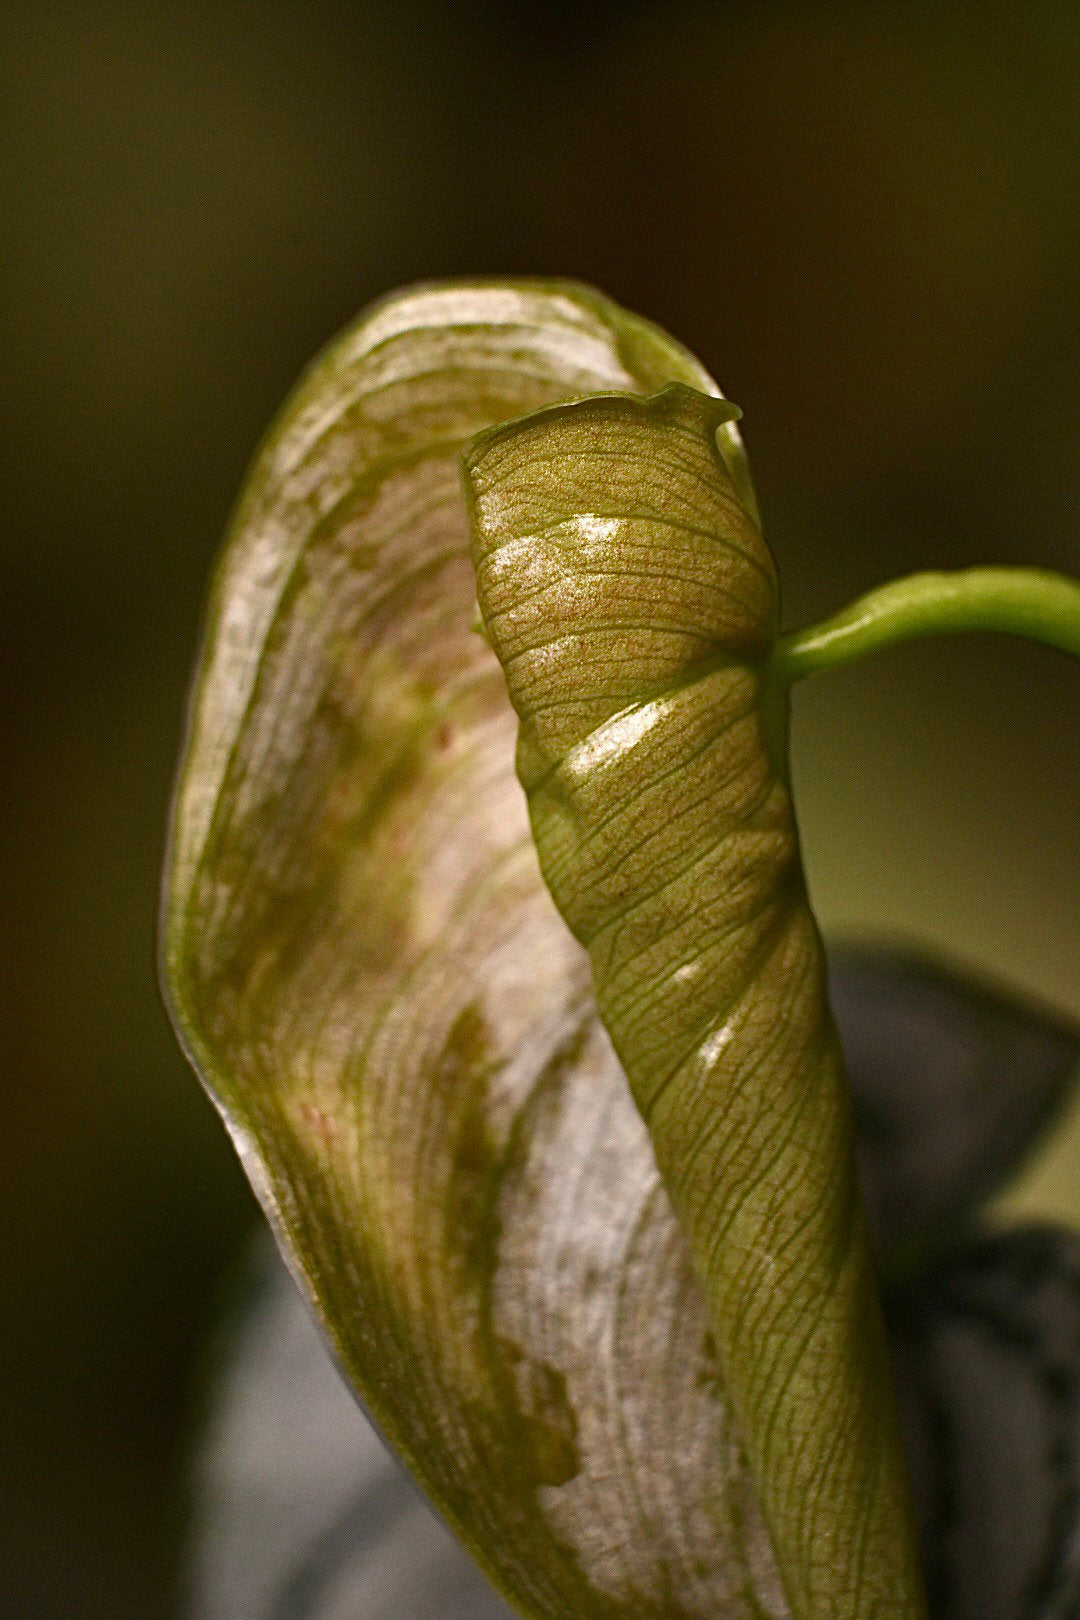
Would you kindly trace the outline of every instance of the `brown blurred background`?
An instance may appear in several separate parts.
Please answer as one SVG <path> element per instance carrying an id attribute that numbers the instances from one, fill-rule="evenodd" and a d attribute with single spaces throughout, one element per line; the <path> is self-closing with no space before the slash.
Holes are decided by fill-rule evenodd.
<path id="1" fill-rule="evenodd" d="M 492 0 L 186 4 L 8 3 L 3 28 L 3 469 L 4 611 L 0 1184 L 0 1615 L 123 1619 L 170 1615 L 201 1346 L 223 1277 L 255 1211 L 218 1123 L 175 1049 L 154 988 L 154 913 L 164 817 L 205 580 L 230 503 L 257 438 L 302 365 L 365 301 L 410 278 L 478 271 L 568 273 L 589 279 L 686 340 L 740 405 L 791 623 L 822 614 L 876 581 L 916 566 L 1025 561 L 1080 572 L 1080 8 L 1074 5 L 674 4 L 621 0 L 547 6 Z M 812 883 L 825 926 L 846 936 L 903 938 L 941 949 L 1080 1016 L 1080 668 L 1042 649 L 984 640 L 907 647 L 798 694 L 796 780 Z M 1045 1196 L 1080 1212 L 1067 1155 Z"/>

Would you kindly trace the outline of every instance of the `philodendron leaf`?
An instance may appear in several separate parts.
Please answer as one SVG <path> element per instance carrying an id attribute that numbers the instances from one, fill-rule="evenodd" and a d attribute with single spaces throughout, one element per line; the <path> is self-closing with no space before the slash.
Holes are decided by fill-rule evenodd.
<path id="1" fill-rule="evenodd" d="M 695 361 L 662 334 L 574 285 L 532 283 L 422 287 L 378 305 L 337 341 L 299 387 L 253 466 L 216 584 L 174 816 L 164 924 L 165 971 L 177 1027 L 226 1121 L 283 1249 L 353 1386 L 464 1541 L 523 1615 L 558 1620 L 708 1620 L 789 1614 L 721 1381 L 703 1300 L 644 1129 L 594 1005 L 587 958 L 560 920 L 541 879 L 513 761 L 515 726 L 498 660 L 473 628 L 475 593 L 459 464 L 461 444 L 485 426 L 591 390 L 650 392 L 672 381 L 712 388 Z M 719 429 L 725 466 L 751 501 L 739 440 L 725 418 Z M 867 1545 L 868 1591 L 882 1549 Z M 833 1436 L 844 1475 L 850 1436 Z"/>
<path id="2" fill-rule="evenodd" d="M 801 1617 L 921 1616 L 924 1600 L 888 1358 L 854 1160 L 850 1102 L 826 995 L 823 953 L 804 889 L 773 701 L 763 694 L 763 665 L 776 633 L 777 591 L 772 561 L 721 450 L 731 407 L 678 382 L 646 400 L 613 395 L 560 405 L 481 435 L 465 456 L 480 606 L 521 723 L 517 758 L 543 874 L 560 911 L 590 957 L 598 1005 L 641 1112 L 705 1294 L 722 1370 L 794 1614 Z"/>

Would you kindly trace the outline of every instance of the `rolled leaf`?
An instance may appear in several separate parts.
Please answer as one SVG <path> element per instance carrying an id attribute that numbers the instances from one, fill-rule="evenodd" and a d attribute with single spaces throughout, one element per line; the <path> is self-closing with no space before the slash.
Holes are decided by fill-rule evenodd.
<path id="1" fill-rule="evenodd" d="M 515 724 L 498 661 L 472 627 L 476 599 L 459 465 L 460 446 L 484 426 L 593 390 L 652 391 L 673 380 L 712 389 L 696 362 L 662 334 L 576 285 L 528 283 L 418 287 L 375 307 L 330 347 L 286 407 L 251 471 L 215 585 L 174 814 L 164 917 L 163 960 L 176 1026 L 227 1124 L 291 1267 L 353 1387 L 454 1528 L 521 1614 L 553 1620 L 746 1620 L 789 1613 L 722 1384 L 704 1302 L 643 1125 L 595 1008 L 587 962 L 544 889 L 513 763 Z M 725 419 L 721 452 L 745 501 L 752 500 L 738 437 Z"/>
<path id="2" fill-rule="evenodd" d="M 805 893 L 773 699 L 763 686 L 763 666 L 777 630 L 777 588 L 772 560 L 720 448 L 732 408 L 679 382 L 645 401 L 612 395 L 559 406 L 482 434 L 465 457 L 480 605 L 521 723 L 517 759 L 544 876 L 561 914 L 589 954 L 599 1010 L 629 1080 L 703 1287 L 723 1373 L 793 1612 L 799 1617 L 921 1616 L 924 1600 L 890 1368 L 856 1171 L 850 1101 L 826 994 L 824 956 Z"/>

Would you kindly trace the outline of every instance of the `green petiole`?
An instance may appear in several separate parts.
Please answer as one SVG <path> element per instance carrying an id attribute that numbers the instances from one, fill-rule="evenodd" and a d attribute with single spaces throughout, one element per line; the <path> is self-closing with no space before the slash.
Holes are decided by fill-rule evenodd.
<path id="1" fill-rule="evenodd" d="M 783 688 L 809 674 L 841 666 L 903 640 L 952 632 L 993 631 L 1026 637 L 1080 656 L 1080 581 L 1061 574 L 1021 567 L 983 567 L 951 572 L 919 572 L 875 588 L 823 622 L 779 636 L 768 661 L 768 684 Z"/>

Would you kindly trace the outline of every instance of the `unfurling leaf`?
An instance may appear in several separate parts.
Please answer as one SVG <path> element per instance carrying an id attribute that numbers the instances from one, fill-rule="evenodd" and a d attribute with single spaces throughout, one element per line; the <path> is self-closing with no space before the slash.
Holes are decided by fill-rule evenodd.
<path id="1" fill-rule="evenodd" d="M 677 382 L 645 401 L 616 394 L 560 405 L 482 434 L 465 456 L 480 606 L 521 723 L 517 759 L 544 876 L 561 914 L 589 954 L 600 1013 L 631 1085 L 706 1298 L 722 1371 L 792 1608 L 797 1617 L 917 1617 L 925 1608 L 889 1362 L 856 1172 L 850 1102 L 826 995 L 823 951 L 806 899 L 784 766 L 782 729 L 764 671 L 778 623 L 774 565 L 729 467 L 722 437 L 732 412 L 724 403 Z"/>
<path id="2" fill-rule="evenodd" d="M 661 333 L 574 285 L 534 283 L 421 287 L 376 306 L 338 340 L 298 388 L 254 465 L 216 582 L 173 822 L 163 944 L 171 1004 L 184 1041 L 222 1113 L 288 1259 L 354 1388 L 468 1546 L 523 1615 L 556 1620 L 746 1620 L 789 1613 L 723 1384 L 702 1294 L 643 1125 L 594 1005 L 588 959 L 561 921 L 542 882 L 513 763 L 515 724 L 498 659 L 472 627 L 476 592 L 458 460 L 463 442 L 489 425 L 588 391 L 652 392 L 671 382 L 712 389 L 696 362 Z M 737 437 L 726 418 L 718 431 L 743 503 L 753 502 Z M 805 1038 L 762 1016 L 763 1062 Z M 778 1280 L 805 1274 L 798 1244 L 777 1259 Z M 774 1346 L 746 1319 L 746 1353 L 768 1359 Z M 849 1435 L 833 1433 L 839 1475 L 848 1467 Z M 712 814 L 721 819 L 734 784 L 724 784 Z M 791 1404 L 777 1407 L 786 1445 Z M 742 894 L 757 870 L 732 877 Z"/>

